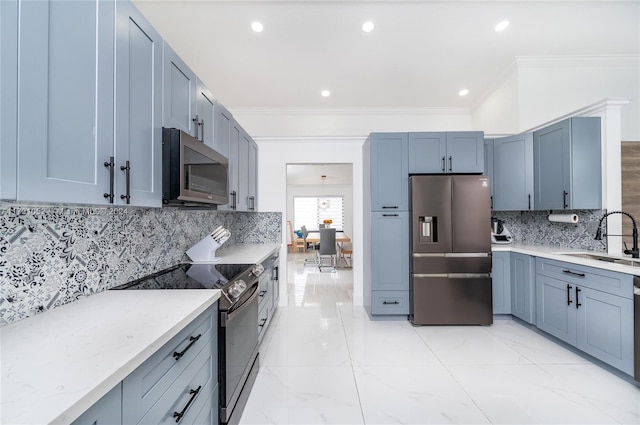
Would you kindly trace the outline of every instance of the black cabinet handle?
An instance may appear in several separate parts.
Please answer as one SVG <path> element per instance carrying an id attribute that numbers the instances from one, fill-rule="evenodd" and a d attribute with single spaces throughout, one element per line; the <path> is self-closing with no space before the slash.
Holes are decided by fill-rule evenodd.
<path id="1" fill-rule="evenodd" d="M 125 172 L 126 188 L 126 194 L 120 196 L 121 199 L 125 199 L 126 200 L 126 204 L 130 204 L 130 169 L 131 171 L 130 165 L 130 161 L 127 160 L 125 166 L 121 166 L 120 169 Z"/>
<path id="2" fill-rule="evenodd" d="M 114 193 L 115 165 L 114 158 L 115 157 L 111 156 L 109 162 L 104 162 L 104 166 L 109 168 L 110 179 L 109 186 L 109 193 L 103 193 L 104 198 L 109 198 L 109 203 L 114 204 Z"/>
<path id="3" fill-rule="evenodd" d="M 230 208 L 233 210 L 236 210 L 237 207 L 236 202 L 236 198 L 237 194 L 235 190 L 230 193 L 232 197 L 232 203 Z"/>
<path id="4" fill-rule="evenodd" d="M 452 169 L 452 156 L 449 156 L 449 170 L 451 173 Z"/>
<path id="5" fill-rule="evenodd" d="M 492 210 L 494 209 L 494 205 L 493 203 L 494 199 L 493 194 L 490 198 L 490 209 Z"/>
<path id="6" fill-rule="evenodd" d="M 261 319 L 259 325 L 259 327 L 264 327 L 266 323 L 267 319 L 265 318 L 263 319 Z"/>
<path id="7" fill-rule="evenodd" d="M 261 291 L 259 291 L 259 297 L 264 297 L 264 295 L 268 292 L 265 290 Z"/>
<path id="8" fill-rule="evenodd" d="M 576 286 L 575 290 L 576 302 L 576 309 L 577 309 L 582 305 L 579 301 L 579 292 L 581 292 L 581 290 L 580 288 Z"/>
<path id="9" fill-rule="evenodd" d="M 397 209 L 400 207 L 396 206 L 384 206 L 381 208 L 386 209 Z"/>
<path id="10" fill-rule="evenodd" d="M 397 301 L 383 301 L 383 305 L 397 305 L 400 303 Z"/>
<path id="11" fill-rule="evenodd" d="M 204 139 L 199 137 L 200 132 L 200 128 L 201 124 L 199 120 L 199 116 L 196 114 L 195 118 L 192 118 L 192 123 L 193 121 L 196 125 L 196 131 L 195 138 L 199 140 L 200 141 L 204 141 L 202 140 Z"/>
<path id="12" fill-rule="evenodd" d="M 197 337 L 192 336 L 189 338 L 190 342 L 186 348 L 183 351 L 179 352 L 174 352 L 173 354 L 173 358 L 174 356 L 175 360 L 179 360 L 191 347 L 194 343 L 200 339 L 201 335 L 200 333 L 199 335 L 195 336 Z"/>
<path id="13" fill-rule="evenodd" d="M 567 191 L 563 191 L 563 207 L 565 210 L 568 206 L 566 198 L 567 198 L 568 193 Z"/>
<path id="14" fill-rule="evenodd" d="M 573 302 L 572 301 L 570 298 L 570 291 L 573 287 L 571 285 L 567 284 L 567 305 L 569 305 Z"/>
<path id="15" fill-rule="evenodd" d="M 528 194 L 528 210 L 531 210 L 531 194 Z"/>
<path id="16" fill-rule="evenodd" d="M 198 125 L 201 126 L 201 141 L 204 142 L 205 124 L 205 122 L 203 118 Z"/>
<path id="17" fill-rule="evenodd" d="M 187 410 L 197 396 L 200 391 L 202 387 L 203 386 L 199 386 L 197 389 L 193 390 L 193 389 L 189 390 L 189 394 L 191 394 L 191 397 L 188 402 L 182 410 L 181 412 L 175 412 L 174 411 L 173 416 L 176 420 L 175 421 L 177 424 L 182 418 L 185 414 Z"/>
<path id="18" fill-rule="evenodd" d="M 442 172 L 445 172 L 445 156 L 443 156 L 442 159 Z"/>
<path id="19" fill-rule="evenodd" d="M 249 202 L 247 203 L 249 204 L 248 208 L 250 211 L 254 211 L 255 209 L 255 197 L 251 196 L 249 197 L 248 198 Z"/>
<path id="20" fill-rule="evenodd" d="M 585 277 L 585 274 L 583 273 L 578 273 L 568 270 L 563 270 L 563 273 L 574 275 L 574 276 Z"/>
<path id="21" fill-rule="evenodd" d="M 384 214 L 381 216 L 386 217 L 397 217 L 400 215 L 396 214 Z"/>
<path id="22" fill-rule="evenodd" d="M 275 267 L 274 268 L 274 276 L 273 280 L 276 281 L 280 280 L 279 279 L 279 267 L 277 266 Z"/>

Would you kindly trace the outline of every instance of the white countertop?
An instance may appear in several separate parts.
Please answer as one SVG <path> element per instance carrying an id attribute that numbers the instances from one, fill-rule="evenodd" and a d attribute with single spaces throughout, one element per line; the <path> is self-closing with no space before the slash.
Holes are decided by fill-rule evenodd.
<path id="1" fill-rule="evenodd" d="M 0 422 L 4 424 L 43 424 L 72 422 L 147 359 L 220 297 L 220 290 L 195 290 L 105 291 L 0 328 L 2 381 Z"/>
<path id="2" fill-rule="evenodd" d="M 238 244 L 227 246 L 223 245 L 215 254 L 222 259 L 216 263 L 223 264 L 257 264 L 261 263 L 274 253 L 280 251 L 281 243 L 266 243 L 264 244 Z"/>
<path id="3" fill-rule="evenodd" d="M 519 244 L 515 243 L 513 244 L 492 244 L 492 252 L 517 252 L 533 256 L 568 262 L 608 270 L 635 275 L 640 275 L 640 267 L 625 265 L 585 258 L 576 257 L 562 254 L 571 253 L 583 253 L 594 254 L 616 258 L 632 259 L 628 256 L 610 256 L 603 252 L 590 251 L 554 246 Z"/>

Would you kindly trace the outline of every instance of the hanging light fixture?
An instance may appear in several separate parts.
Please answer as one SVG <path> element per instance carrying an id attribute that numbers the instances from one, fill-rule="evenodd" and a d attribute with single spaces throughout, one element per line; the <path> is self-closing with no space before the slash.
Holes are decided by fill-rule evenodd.
<path id="1" fill-rule="evenodd" d="M 327 175 L 321 175 L 322 189 L 322 198 L 320 201 L 320 206 L 319 204 L 320 209 L 325 210 L 329 208 L 330 204 L 329 200 L 325 197 L 324 183 L 326 179 Z"/>

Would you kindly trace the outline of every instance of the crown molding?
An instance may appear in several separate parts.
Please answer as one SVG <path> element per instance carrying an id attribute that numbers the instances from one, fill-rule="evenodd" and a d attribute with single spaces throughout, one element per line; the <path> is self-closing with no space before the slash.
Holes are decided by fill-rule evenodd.
<path id="1" fill-rule="evenodd" d="M 256 137 L 253 138 L 256 143 L 319 143 L 328 143 L 351 144 L 362 144 L 367 139 L 368 135 L 364 135 L 362 136 L 284 136 L 280 137 L 278 136 Z"/>
<path id="2" fill-rule="evenodd" d="M 578 67 L 589 66 L 600 66 L 604 67 L 617 66 L 640 66 L 640 55 L 636 54 L 630 54 L 628 55 L 594 55 L 572 56 L 538 56 L 516 57 L 515 61 L 518 67 L 524 67 L 533 68 L 542 67 L 546 68 L 574 66 Z"/>
<path id="3" fill-rule="evenodd" d="M 296 107 L 239 107 L 235 108 L 228 108 L 232 114 L 244 114 L 248 115 L 252 114 L 267 115 L 311 115 L 315 116 L 322 115 L 397 115 L 401 116 L 414 115 L 469 115 L 471 112 L 469 108 L 451 107 L 363 107 L 314 108 Z"/>

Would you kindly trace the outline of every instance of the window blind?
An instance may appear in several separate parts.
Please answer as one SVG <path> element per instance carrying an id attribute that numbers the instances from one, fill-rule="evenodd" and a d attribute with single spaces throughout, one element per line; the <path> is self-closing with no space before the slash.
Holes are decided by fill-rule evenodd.
<path id="1" fill-rule="evenodd" d="M 332 220 L 331 227 L 335 228 L 339 231 L 344 230 L 344 197 L 328 196 L 322 197 L 294 197 L 294 226 L 295 230 L 299 230 L 303 225 L 310 231 L 319 229 L 319 224 L 323 223 L 323 220 L 328 219 Z"/>

